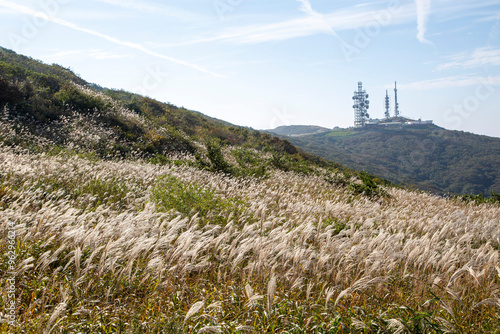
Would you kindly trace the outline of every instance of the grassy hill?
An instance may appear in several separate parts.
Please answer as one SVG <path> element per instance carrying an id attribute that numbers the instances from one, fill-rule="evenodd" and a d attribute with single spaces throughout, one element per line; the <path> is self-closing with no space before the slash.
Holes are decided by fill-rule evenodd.
<path id="1" fill-rule="evenodd" d="M 500 191 L 500 138 L 496 138 L 443 129 L 433 125 L 417 126 L 418 127 L 388 128 L 376 127 L 364 129 L 345 129 L 298 137 L 285 137 L 293 144 L 307 151 L 338 162 L 353 169 L 366 171 L 396 183 L 413 185 L 420 189 L 442 194 L 488 194 Z M 281 129 L 281 133 L 287 130 Z"/>
<path id="2" fill-rule="evenodd" d="M 491 333 L 499 328 L 500 206 L 495 201 L 469 202 L 394 187 L 364 172 L 355 172 L 302 152 L 286 141 L 249 129 L 236 127 L 191 111 L 122 91 L 109 90 L 88 84 L 61 66 L 46 65 L 3 49 L 0 53 L 1 116 L 0 129 L 0 267 L 1 333 L 428 333 Z"/>
<path id="3" fill-rule="evenodd" d="M 330 129 L 318 126 L 310 125 L 293 125 L 289 126 L 280 126 L 272 130 L 272 133 L 284 136 L 298 136 L 312 134 L 325 132 L 330 130 Z"/>
<path id="4" fill-rule="evenodd" d="M 138 160 L 90 160 L 85 157 L 22 153 L 6 147 L 0 149 L 0 254 L 3 306 L 10 305 L 7 292 L 14 271 L 15 316 L 18 326 L 0 322 L 0 331 L 12 333 L 268 333 L 276 332 L 305 333 L 491 333 L 498 329 L 500 206 L 492 204 L 475 205 L 395 188 L 384 188 L 388 196 L 371 199 L 364 195 L 353 195 L 349 188 L 317 176 L 273 170 L 268 178 L 236 178 L 189 166 L 183 158 L 162 166 Z M 16 256 L 10 268 L 8 245 L 15 232 L 13 251 Z"/>
<path id="5" fill-rule="evenodd" d="M 285 140 L 248 128 L 235 126 L 223 121 L 212 118 L 197 112 L 121 90 L 112 90 L 84 81 L 69 70 L 55 64 L 49 65 L 0 47 L 0 109 L 2 113 L 0 140 L 3 144 L 24 148 L 32 152 L 46 152 L 71 151 L 109 159 L 132 158 L 154 159 L 165 162 L 168 155 L 182 153 L 192 154 L 197 158 L 197 162 L 205 167 L 237 174 L 254 173 L 263 173 L 268 165 L 281 163 L 283 168 L 306 168 L 309 163 L 320 166 L 342 167 L 305 153 Z M 227 146 L 242 148 L 232 169 L 221 161 L 215 161 L 217 152 Z M 273 161 L 258 158 L 252 150 L 263 151 L 273 157 Z M 255 168 L 250 167 L 250 160 Z"/>

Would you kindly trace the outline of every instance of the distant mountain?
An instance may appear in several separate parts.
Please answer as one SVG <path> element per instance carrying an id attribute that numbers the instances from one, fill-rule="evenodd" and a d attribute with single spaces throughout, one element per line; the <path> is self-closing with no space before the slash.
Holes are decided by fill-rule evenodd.
<path id="1" fill-rule="evenodd" d="M 412 127 L 375 127 L 359 129 L 342 129 L 297 137 L 285 137 L 293 144 L 307 151 L 338 162 L 350 168 L 363 170 L 396 183 L 414 185 L 418 188 L 440 194 L 476 194 L 483 193 L 500 192 L 500 139 L 463 132 L 447 130 L 434 125 L 423 125 Z M 283 135 L 288 130 L 283 126 L 277 134 Z"/>
<path id="2" fill-rule="evenodd" d="M 276 128 L 271 130 L 266 131 L 269 132 L 280 135 L 285 136 L 299 136 L 303 135 L 320 133 L 332 130 L 330 129 L 319 126 L 311 125 L 292 125 L 290 126 L 280 126 Z"/>

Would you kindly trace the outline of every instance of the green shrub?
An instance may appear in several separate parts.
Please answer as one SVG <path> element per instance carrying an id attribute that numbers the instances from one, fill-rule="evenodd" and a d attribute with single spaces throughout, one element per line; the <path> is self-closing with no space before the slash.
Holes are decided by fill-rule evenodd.
<path id="1" fill-rule="evenodd" d="M 96 110 L 103 110 L 110 106 L 100 98 L 95 96 L 90 96 L 85 94 L 79 90 L 76 86 L 70 84 L 65 86 L 60 90 L 53 96 L 62 104 L 68 104 L 77 110 L 81 112 L 93 112 Z"/>
<path id="2" fill-rule="evenodd" d="M 344 188 L 349 186 L 350 185 L 349 178 L 350 180 L 350 175 L 343 173 L 341 174 L 337 173 L 333 176 L 329 175 L 325 177 L 324 178 L 325 181 L 330 184 Z"/>
<path id="3" fill-rule="evenodd" d="M 166 165 L 169 161 L 164 155 L 156 153 L 155 156 L 150 159 L 150 163 L 158 165 Z"/>
<path id="4" fill-rule="evenodd" d="M 210 161 L 211 165 L 211 170 L 215 172 L 220 172 L 228 174 L 232 174 L 233 170 L 231 165 L 225 161 L 220 142 L 219 140 L 213 138 L 209 138 L 205 143 L 207 152 L 207 156 Z"/>
<path id="5" fill-rule="evenodd" d="M 270 164 L 274 167 L 285 172 L 290 170 L 290 167 L 287 160 L 285 159 L 284 155 L 277 152 L 273 152 L 272 157 L 270 161 Z"/>
<path id="6" fill-rule="evenodd" d="M 263 177 L 267 176 L 266 168 L 267 162 L 265 159 L 261 159 L 259 154 L 251 150 L 243 148 L 237 148 L 231 152 L 233 156 L 236 160 L 238 164 L 238 168 L 235 168 L 234 174 L 238 176 L 244 176 Z"/>
<path id="7" fill-rule="evenodd" d="M 220 214 L 238 210 L 238 205 L 243 203 L 237 199 L 229 198 L 223 198 L 219 197 L 212 191 L 193 184 L 183 182 L 172 176 L 166 176 L 160 178 L 151 192 L 152 198 L 155 203 L 161 211 L 167 211 L 174 210 L 186 216 L 192 216 L 196 213 L 205 220 L 209 220 L 211 224 L 217 223 L 220 224 L 224 223 L 224 217 Z"/>
<path id="8" fill-rule="evenodd" d="M 480 204 L 485 203 L 489 203 L 500 204 L 500 193 L 495 193 L 497 192 L 492 191 L 490 197 L 486 197 L 482 194 L 473 194 L 459 195 L 455 195 L 454 194 L 453 199 L 462 201 L 468 203 Z"/>
<path id="9" fill-rule="evenodd" d="M 329 226 L 333 226 L 332 233 L 333 231 L 332 235 L 336 235 L 340 233 L 342 230 L 346 230 L 350 228 L 349 227 L 344 221 L 340 221 L 336 218 L 326 218 L 322 223 L 322 227 L 324 228 Z"/>
<path id="10" fill-rule="evenodd" d="M 359 177 L 363 184 L 352 183 L 349 187 L 353 195 L 363 195 L 371 199 L 377 199 L 383 197 L 388 197 L 390 196 L 385 190 L 381 188 L 374 182 L 373 177 L 369 174 L 363 171 L 358 173 Z"/>

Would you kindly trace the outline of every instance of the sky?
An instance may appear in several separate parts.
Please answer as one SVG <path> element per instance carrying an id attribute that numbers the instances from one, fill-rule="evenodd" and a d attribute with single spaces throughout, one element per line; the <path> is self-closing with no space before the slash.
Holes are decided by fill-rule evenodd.
<path id="1" fill-rule="evenodd" d="M 430 120 L 442 127 L 500 138 L 500 0 L 400 0 L 378 1 L 338 0 L 197 0 L 0 0 L 0 45 L 49 64 L 56 63 L 71 69 L 85 80 L 108 88 L 123 89 L 194 110 L 239 125 L 260 129 L 268 129 L 283 125 L 317 125 L 329 128 L 353 126 L 352 96 L 360 80 L 370 97 L 370 117 L 383 118 L 386 89 L 391 97 L 391 114 L 394 108 L 394 81 L 398 83 L 398 99 L 401 115 L 415 119 Z"/>

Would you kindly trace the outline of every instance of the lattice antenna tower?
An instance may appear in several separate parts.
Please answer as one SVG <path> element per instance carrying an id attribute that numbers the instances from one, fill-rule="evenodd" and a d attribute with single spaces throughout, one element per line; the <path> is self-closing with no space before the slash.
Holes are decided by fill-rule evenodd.
<path id="1" fill-rule="evenodd" d="M 388 93 L 388 90 L 386 90 L 385 103 L 385 117 L 386 119 L 390 118 L 390 101 Z"/>
<path id="2" fill-rule="evenodd" d="M 395 81 L 395 90 L 394 88 L 395 96 L 395 117 L 399 117 L 400 114 L 399 110 L 399 106 L 397 98 L 397 84 Z"/>
<path id="3" fill-rule="evenodd" d="M 369 96 L 366 92 L 362 87 L 362 82 L 358 82 L 358 90 L 354 92 L 353 99 L 354 103 L 353 105 L 355 116 L 354 125 L 356 128 L 363 127 L 366 121 L 369 117 L 367 111 L 369 107 L 369 102 L 368 98 Z"/>

